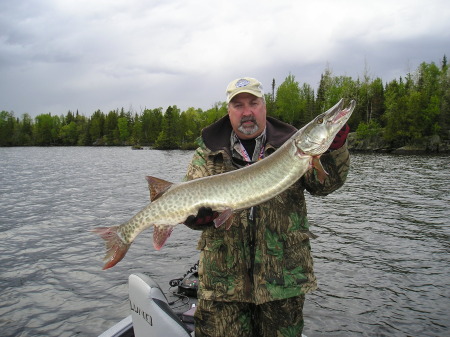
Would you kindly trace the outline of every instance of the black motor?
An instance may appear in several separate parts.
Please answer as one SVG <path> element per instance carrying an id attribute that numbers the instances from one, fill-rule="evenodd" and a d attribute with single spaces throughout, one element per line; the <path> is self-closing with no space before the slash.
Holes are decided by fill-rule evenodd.
<path id="1" fill-rule="evenodd" d="M 178 286 L 178 295 L 184 295 L 190 297 L 197 297 L 198 283 L 199 283 L 198 276 L 198 269 L 199 263 L 198 262 L 191 268 L 187 271 L 182 278 L 174 279 L 169 282 L 170 286 L 173 287 Z"/>

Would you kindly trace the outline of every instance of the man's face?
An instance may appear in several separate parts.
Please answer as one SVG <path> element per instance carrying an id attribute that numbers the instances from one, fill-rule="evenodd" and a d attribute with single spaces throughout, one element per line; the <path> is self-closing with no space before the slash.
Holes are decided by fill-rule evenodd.
<path id="1" fill-rule="evenodd" d="M 244 139 L 251 139 L 257 137 L 264 131 L 266 124 L 266 106 L 263 99 L 248 93 L 240 93 L 232 99 L 228 106 L 228 113 L 233 129 L 239 138 Z"/>

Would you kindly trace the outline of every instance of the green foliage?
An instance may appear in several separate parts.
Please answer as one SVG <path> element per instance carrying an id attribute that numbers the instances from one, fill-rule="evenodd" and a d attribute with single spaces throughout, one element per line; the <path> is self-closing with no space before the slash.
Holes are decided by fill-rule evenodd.
<path id="1" fill-rule="evenodd" d="M 302 102 L 301 101 L 300 94 L 299 83 L 295 81 L 295 76 L 289 74 L 285 80 L 278 88 L 276 95 L 275 106 L 276 104 L 276 117 L 290 124 L 294 124 L 299 120 Z"/>
<path id="2" fill-rule="evenodd" d="M 351 130 L 356 130 L 358 138 L 363 139 L 382 135 L 392 146 L 410 144 L 422 140 L 426 137 L 437 135 L 447 141 L 450 137 L 450 68 L 444 55 L 440 67 L 433 63 L 422 63 L 414 73 L 395 79 L 384 85 L 380 78 L 371 79 L 367 74 L 355 80 L 347 76 L 334 76 L 328 66 L 323 73 L 316 94 L 309 84 L 300 84 L 290 73 L 277 89 L 273 79 L 271 92 L 265 94 L 268 115 L 278 118 L 299 128 L 316 116 L 335 104 L 339 99 L 344 98 L 347 102 L 352 99 L 357 100 L 357 106 L 349 122 Z M 164 113 L 162 108 L 146 109 L 140 114 L 117 109 L 105 114 L 98 109 L 89 118 L 70 111 L 65 115 L 42 114 L 33 119 L 26 113 L 20 118 L 16 118 L 13 112 L 0 111 L 0 146 L 38 146 L 61 145 L 67 146 L 116 145 L 145 145 L 163 149 L 183 148 L 187 149 L 195 147 L 195 141 L 202 129 L 227 114 L 228 108 L 226 102 L 216 102 L 210 109 L 203 111 L 192 107 L 182 112 L 175 106 L 169 106 Z"/>
<path id="3" fill-rule="evenodd" d="M 191 107 L 186 111 L 181 113 L 180 118 L 180 128 L 181 132 L 180 147 L 184 149 L 187 149 L 195 147 L 195 141 L 200 133 L 201 129 L 201 110 L 196 110 Z"/>
<path id="4" fill-rule="evenodd" d="M 58 130 L 58 124 L 54 126 L 53 124 L 54 120 L 50 114 L 43 114 L 36 117 L 34 126 L 33 131 L 33 136 L 35 144 L 40 146 L 45 145 L 55 145 L 55 140 L 54 136 Z"/>
<path id="5" fill-rule="evenodd" d="M 0 146 L 12 146 L 14 145 L 13 140 L 14 131 L 16 127 L 16 123 L 15 120 L 14 115 L 12 112 L 2 111 L 0 113 Z"/>
<path id="6" fill-rule="evenodd" d="M 271 88 L 271 92 L 265 94 L 266 107 L 268 115 L 275 116 L 276 112 L 275 92 L 275 87 L 276 87 L 275 83 L 275 79 L 273 79 L 272 82 Z"/>
<path id="7" fill-rule="evenodd" d="M 78 130 L 77 125 L 74 120 L 70 122 L 71 123 L 62 126 L 60 130 L 60 139 L 63 145 L 77 145 L 78 135 Z"/>
<path id="8" fill-rule="evenodd" d="M 119 137 L 120 141 L 124 144 L 126 143 L 130 136 L 130 133 L 128 119 L 125 117 L 119 117 L 118 119 L 118 123 Z"/>
<path id="9" fill-rule="evenodd" d="M 104 132 L 103 139 L 106 145 L 119 145 L 119 136 L 118 119 L 119 119 L 117 111 L 110 111 L 106 117 L 105 119 L 104 126 Z"/>
<path id="10" fill-rule="evenodd" d="M 163 115 L 162 112 L 162 107 L 157 109 L 149 110 L 145 109 L 141 118 L 142 128 L 142 143 L 146 145 L 153 145 L 161 132 Z"/>
<path id="11" fill-rule="evenodd" d="M 391 142 L 396 145 L 401 145 L 410 144 L 421 140 L 425 137 L 439 135 L 445 139 L 449 137 L 449 127 L 448 94 L 449 88 L 447 79 L 449 75 L 447 66 L 440 69 L 433 63 L 430 64 L 422 63 L 419 67 L 415 74 L 408 74 L 405 81 L 401 78 L 399 82 L 395 80 L 388 84 L 386 88 L 385 112 L 382 117 L 386 124 L 385 133 L 386 140 Z"/>
<path id="12" fill-rule="evenodd" d="M 104 115 L 100 110 L 96 110 L 98 111 L 95 111 L 92 117 L 88 126 L 88 131 L 91 141 L 92 139 L 93 145 L 97 145 L 98 144 L 102 141 L 104 133 L 105 116 Z"/>
<path id="13" fill-rule="evenodd" d="M 314 109 L 315 111 L 314 100 L 314 90 L 307 84 L 303 84 L 302 86 L 296 81 L 294 76 L 290 74 L 279 87 L 276 93 L 276 98 L 274 102 L 275 106 L 272 110 L 268 110 L 268 114 L 297 127 L 301 127 L 315 116 Z M 270 94 L 266 99 L 273 99 Z"/>
<path id="14" fill-rule="evenodd" d="M 373 137 L 375 137 L 381 134 L 382 130 L 381 126 L 380 125 L 377 121 L 373 120 L 372 119 L 369 123 L 361 122 L 358 126 L 356 131 L 357 133 L 357 137 L 360 139 L 369 139 Z"/>
<path id="15" fill-rule="evenodd" d="M 173 107 L 169 106 L 166 111 L 163 118 L 162 123 L 162 129 L 155 143 L 155 148 L 160 149 L 175 149 L 179 147 L 179 143 L 178 122 L 180 116 L 179 111 L 175 106 Z"/>

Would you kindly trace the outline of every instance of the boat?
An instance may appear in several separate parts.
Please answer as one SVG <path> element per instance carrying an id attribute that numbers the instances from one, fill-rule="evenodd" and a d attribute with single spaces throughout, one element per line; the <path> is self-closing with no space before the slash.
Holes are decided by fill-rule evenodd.
<path id="1" fill-rule="evenodd" d="M 146 273 L 137 273 L 129 275 L 129 301 L 131 314 L 98 336 L 101 337 L 195 337 L 194 326 L 194 314 L 196 309 L 198 282 L 198 261 L 194 266 L 185 273 L 183 277 L 171 280 L 168 285 L 179 288 L 172 294 L 183 299 L 187 299 L 188 310 L 180 312 L 176 312 L 171 306 L 178 301 L 169 301 L 159 285 L 152 278 L 150 274 Z"/>
<path id="2" fill-rule="evenodd" d="M 193 316 L 195 312 L 197 300 L 196 299 L 198 284 L 198 262 L 181 278 L 174 279 L 169 282 L 171 287 L 177 287 L 179 291 L 172 293 L 183 300 L 188 299 L 186 303 L 189 309 L 178 313 L 171 306 L 178 301 L 169 301 L 157 282 L 153 280 L 150 274 L 146 273 L 136 273 L 129 275 L 129 301 L 131 314 L 98 336 L 101 337 L 158 337 L 162 336 L 169 337 L 194 337 L 194 320 Z"/>

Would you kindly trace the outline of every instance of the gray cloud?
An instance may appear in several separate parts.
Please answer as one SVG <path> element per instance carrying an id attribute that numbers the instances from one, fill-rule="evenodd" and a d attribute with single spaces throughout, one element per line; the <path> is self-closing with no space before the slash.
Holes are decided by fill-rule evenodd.
<path id="1" fill-rule="evenodd" d="M 34 116 L 43 113 L 64 114 L 69 110 L 78 110 L 87 115 L 98 109 L 105 111 L 123 107 L 136 109 L 162 107 L 176 104 L 183 110 L 191 106 L 207 109 L 216 102 L 224 100 L 224 89 L 229 81 L 240 76 L 247 75 L 260 78 L 268 92 L 274 77 L 278 86 L 291 72 L 298 81 L 316 87 L 326 66 L 330 67 L 335 75 L 360 76 L 367 70 L 372 77 L 380 77 L 386 82 L 415 70 L 421 62 L 440 62 L 444 54 L 449 55 L 450 14 L 445 0 L 393 1 L 381 0 L 373 4 L 354 0 L 338 1 L 293 2 L 288 0 L 239 2 L 235 0 L 216 4 L 206 0 L 184 1 L 152 1 L 136 0 L 126 1 L 48 0 L 40 1 L 24 0 L 12 2 L 3 1 L 0 6 L 0 110 L 14 111 L 17 117 L 26 112 Z"/>

